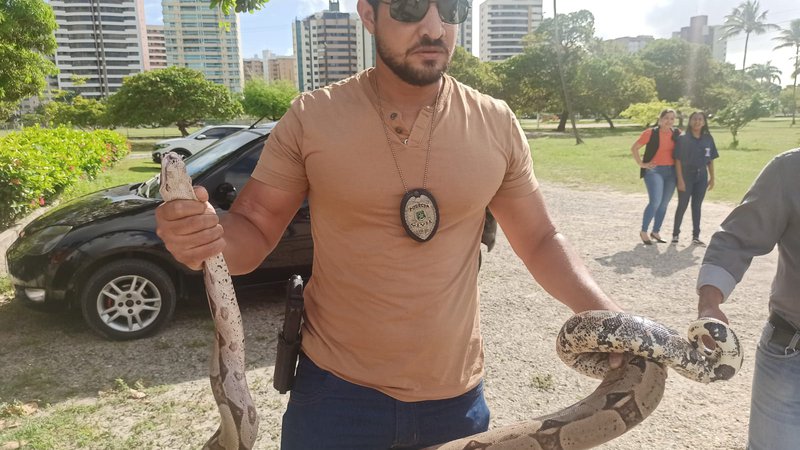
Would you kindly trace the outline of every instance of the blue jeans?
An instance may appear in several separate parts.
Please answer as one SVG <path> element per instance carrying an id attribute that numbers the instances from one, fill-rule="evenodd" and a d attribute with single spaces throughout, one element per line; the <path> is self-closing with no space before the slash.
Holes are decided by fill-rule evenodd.
<path id="1" fill-rule="evenodd" d="M 749 450 L 794 450 L 800 446 L 800 351 L 788 351 L 783 347 L 769 342 L 774 329 L 768 322 L 763 330 L 756 354 L 752 390 L 748 445 Z"/>
<path id="2" fill-rule="evenodd" d="M 644 177 L 644 181 L 648 192 L 649 202 L 643 213 L 642 227 L 641 231 L 647 232 L 650 222 L 654 220 L 652 232 L 659 233 L 666 213 L 667 207 L 676 187 L 676 181 L 675 170 L 673 166 L 656 166 L 655 168 L 646 170 Z"/>
<path id="3" fill-rule="evenodd" d="M 463 395 L 451 399 L 411 402 L 402 402 L 373 389 L 347 382 L 316 366 L 308 357 L 301 355 L 294 384 L 287 409 L 283 417 L 281 444 L 282 450 L 331 449 L 362 449 L 421 448 L 482 432 L 488 429 L 490 414 L 483 395 L 483 382 Z"/>
<path id="4" fill-rule="evenodd" d="M 675 214 L 673 232 L 673 236 L 678 236 L 680 233 L 680 228 L 684 214 L 691 199 L 691 208 L 693 228 L 692 235 L 695 239 L 699 238 L 700 232 L 701 208 L 708 186 L 708 172 L 706 167 L 698 168 L 692 168 L 688 167 L 683 171 L 683 177 L 685 185 L 685 191 L 678 191 L 678 204 Z"/>

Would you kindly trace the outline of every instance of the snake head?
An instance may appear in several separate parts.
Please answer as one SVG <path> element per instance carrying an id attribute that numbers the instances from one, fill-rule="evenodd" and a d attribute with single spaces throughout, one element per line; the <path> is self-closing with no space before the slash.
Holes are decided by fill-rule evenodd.
<path id="1" fill-rule="evenodd" d="M 192 187 L 192 181 L 186 170 L 186 167 L 182 157 L 174 152 L 170 152 L 162 155 L 161 166 L 160 186 L 159 190 L 163 199 L 167 201 L 178 199 L 196 199 Z"/>

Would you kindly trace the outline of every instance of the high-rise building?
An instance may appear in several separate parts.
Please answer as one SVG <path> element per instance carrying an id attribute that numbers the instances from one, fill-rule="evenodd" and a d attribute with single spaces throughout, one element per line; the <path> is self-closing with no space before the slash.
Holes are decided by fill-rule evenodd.
<path id="1" fill-rule="evenodd" d="M 629 53 L 636 53 L 646 47 L 650 42 L 654 41 L 654 37 L 649 35 L 641 35 L 633 37 L 623 37 L 612 39 L 609 41 L 615 44 Z"/>
<path id="2" fill-rule="evenodd" d="M 301 92 L 316 89 L 346 78 L 374 64 L 375 57 L 372 36 L 366 31 L 357 13 L 339 12 L 339 0 L 329 0 L 329 10 L 319 12 L 293 23 L 293 43 L 298 71 L 298 87 Z"/>
<path id="3" fill-rule="evenodd" d="M 146 64 L 146 70 L 158 69 L 167 67 L 167 61 L 164 28 L 162 25 L 147 25 L 147 47 L 148 51 L 147 55 L 147 59 L 149 63 L 149 68 Z"/>
<path id="4" fill-rule="evenodd" d="M 480 59 L 484 61 L 501 61 L 523 52 L 524 47 L 523 38 L 536 29 L 543 19 L 543 0 L 485 0 L 480 6 Z"/>
<path id="5" fill-rule="evenodd" d="M 243 58 L 243 70 L 244 78 L 245 82 L 255 79 L 265 80 L 265 74 L 264 61 L 256 56 L 257 57 L 251 58 Z"/>
<path id="6" fill-rule="evenodd" d="M 681 30 L 673 33 L 672 37 L 682 39 L 689 42 L 708 46 L 710 48 L 713 58 L 718 61 L 725 62 L 727 50 L 727 39 L 721 37 L 723 32 L 721 25 L 712 26 L 708 24 L 708 16 L 704 15 L 690 17 L 690 26 L 681 28 Z"/>
<path id="7" fill-rule="evenodd" d="M 463 47 L 467 52 L 471 55 L 473 46 L 472 35 L 472 23 L 473 19 L 472 8 L 470 8 L 469 12 L 466 19 L 463 23 L 459 25 L 456 37 L 456 45 Z"/>
<path id="8" fill-rule="evenodd" d="M 167 61 L 167 65 L 192 68 L 201 71 L 209 81 L 224 85 L 234 92 L 241 92 L 243 87 L 243 71 L 240 44 L 240 31 L 238 14 L 225 15 L 218 9 L 210 9 L 207 0 L 162 0 L 162 5 Z"/>
<path id="9" fill-rule="evenodd" d="M 281 81 L 281 80 L 289 82 L 299 89 L 297 71 L 297 58 L 294 56 L 281 56 L 272 54 L 269 50 L 263 51 L 264 65 L 264 73 L 265 79 L 269 82 Z"/>
<path id="10" fill-rule="evenodd" d="M 143 0 L 50 0 L 49 3 L 53 9 L 58 27 L 55 33 L 57 45 L 55 61 L 60 73 L 50 81 L 52 87 L 79 93 L 86 98 L 108 97 L 121 87 L 123 78 L 143 71 L 146 47 Z"/>

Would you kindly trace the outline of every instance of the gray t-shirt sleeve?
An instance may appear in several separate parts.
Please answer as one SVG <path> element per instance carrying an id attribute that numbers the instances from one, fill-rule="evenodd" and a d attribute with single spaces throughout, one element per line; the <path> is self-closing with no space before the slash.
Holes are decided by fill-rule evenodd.
<path id="1" fill-rule="evenodd" d="M 746 194 L 741 204 L 734 209 L 721 225 L 719 230 L 714 234 L 706 251 L 697 281 L 697 288 L 707 285 L 718 287 L 726 300 L 736 284 L 740 282 L 751 263 L 753 257 L 770 253 L 788 226 L 790 202 L 785 198 L 784 182 L 792 178 L 782 172 L 782 165 L 773 160 L 762 171 Z"/>

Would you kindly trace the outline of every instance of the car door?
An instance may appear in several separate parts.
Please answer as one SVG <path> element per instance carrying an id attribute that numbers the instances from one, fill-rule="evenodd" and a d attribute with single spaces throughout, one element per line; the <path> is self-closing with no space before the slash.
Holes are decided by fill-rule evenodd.
<path id="1" fill-rule="evenodd" d="M 259 159 L 263 147 L 264 139 L 258 139 L 249 145 L 234 158 L 203 179 L 202 184 L 208 190 L 211 204 L 218 210 L 228 210 L 238 194 L 247 182 Z M 307 201 L 305 201 L 288 225 L 280 242 L 266 260 L 261 264 L 260 268 L 276 272 L 285 269 L 309 269 L 313 258 L 313 244 L 311 236 L 310 215 Z"/>

